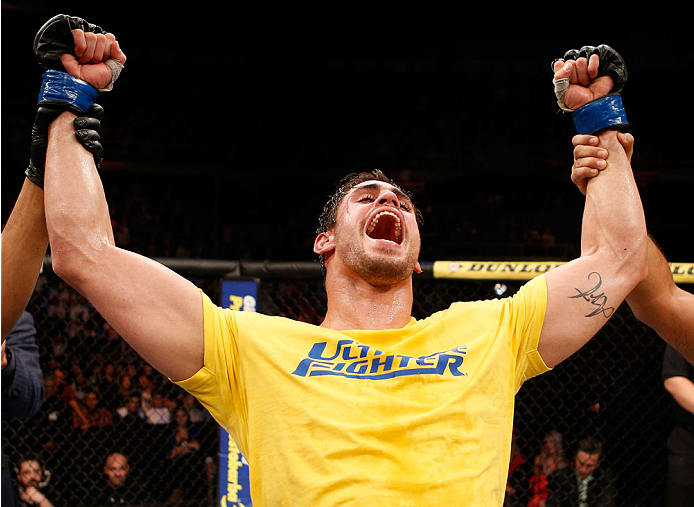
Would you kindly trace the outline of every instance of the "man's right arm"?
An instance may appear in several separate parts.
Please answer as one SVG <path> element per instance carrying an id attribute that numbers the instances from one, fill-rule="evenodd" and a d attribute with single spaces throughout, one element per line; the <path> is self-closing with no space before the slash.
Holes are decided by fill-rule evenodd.
<path id="1" fill-rule="evenodd" d="M 115 246 L 107 204 L 102 185 L 92 157 L 75 139 L 72 113 L 66 112 L 53 122 L 50 128 L 45 180 L 46 221 L 50 240 L 53 269 L 65 281 L 88 299 L 97 310 L 130 345 L 151 365 L 174 381 L 190 377 L 203 366 L 203 314 L 201 293 L 192 283 L 155 261 Z"/>
<path id="2" fill-rule="evenodd" d="M 204 340 L 202 296 L 194 284 L 158 263 L 138 254 L 116 247 L 107 203 L 93 156 L 76 139 L 73 113 L 67 109 L 50 124 L 45 168 L 44 189 L 45 214 L 54 271 L 72 287 L 86 297 L 96 309 L 131 346 L 152 366 L 173 380 L 182 380 L 195 374 L 203 365 Z M 99 90 L 106 89 L 116 76 L 109 62 L 125 63 L 126 58 L 112 34 L 73 29 L 74 52 L 61 52 L 60 60 L 68 73 Z"/>

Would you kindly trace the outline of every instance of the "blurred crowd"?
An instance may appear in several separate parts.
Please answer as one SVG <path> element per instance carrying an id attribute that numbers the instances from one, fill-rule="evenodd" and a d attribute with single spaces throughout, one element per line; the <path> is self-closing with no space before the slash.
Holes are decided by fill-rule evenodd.
<path id="1" fill-rule="evenodd" d="M 40 277 L 38 290 L 45 298 L 34 298 L 37 332 L 41 339 L 41 361 L 44 377 L 44 401 L 40 413 L 25 421 L 18 435 L 13 427 L 4 428 L 3 434 L 17 464 L 16 475 L 21 490 L 22 469 L 29 475 L 30 463 L 36 462 L 40 473 L 31 474 L 36 487 L 55 505 L 93 506 L 109 504 L 108 499 L 97 498 L 109 491 L 120 491 L 129 504 L 135 503 L 139 505 L 173 503 L 200 505 L 215 488 L 215 469 L 212 465 L 217 456 L 218 426 L 195 398 L 176 386 L 140 358 L 81 296 L 60 282 L 47 287 L 45 277 Z M 108 486 L 109 482 L 117 479 L 116 468 L 122 475 L 123 487 Z"/>

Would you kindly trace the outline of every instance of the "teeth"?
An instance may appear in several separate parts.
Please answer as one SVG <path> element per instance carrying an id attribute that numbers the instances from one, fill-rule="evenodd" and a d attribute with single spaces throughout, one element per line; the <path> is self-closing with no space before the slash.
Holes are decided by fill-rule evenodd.
<path id="1" fill-rule="evenodd" d="M 367 233 L 372 233 L 381 217 L 387 215 L 392 217 L 396 219 L 395 230 L 395 235 L 398 241 L 400 240 L 401 236 L 401 223 L 399 217 L 395 214 L 391 212 L 387 211 L 383 211 L 375 215 L 367 230 Z"/>

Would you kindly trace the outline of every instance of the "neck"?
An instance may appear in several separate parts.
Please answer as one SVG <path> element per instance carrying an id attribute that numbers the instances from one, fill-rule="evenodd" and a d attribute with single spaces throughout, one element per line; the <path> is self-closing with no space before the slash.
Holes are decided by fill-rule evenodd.
<path id="1" fill-rule="evenodd" d="M 327 273 L 325 283 L 328 300 L 326 316 L 321 326 L 335 330 L 358 329 L 400 329 L 411 321 L 413 297 L 412 282 L 411 276 L 401 282 L 386 286 L 374 285 L 358 277 L 338 276 Z"/>

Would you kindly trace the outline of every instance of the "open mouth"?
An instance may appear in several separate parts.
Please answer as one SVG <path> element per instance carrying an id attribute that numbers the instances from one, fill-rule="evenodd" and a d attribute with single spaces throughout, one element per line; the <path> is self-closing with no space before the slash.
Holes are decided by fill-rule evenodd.
<path id="1" fill-rule="evenodd" d="M 400 218 L 395 213 L 388 211 L 381 211 L 373 217 L 367 228 L 366 233 L 370 238 L 390 241 L 399 245 L 402 241 L 402 231 Z"/>

